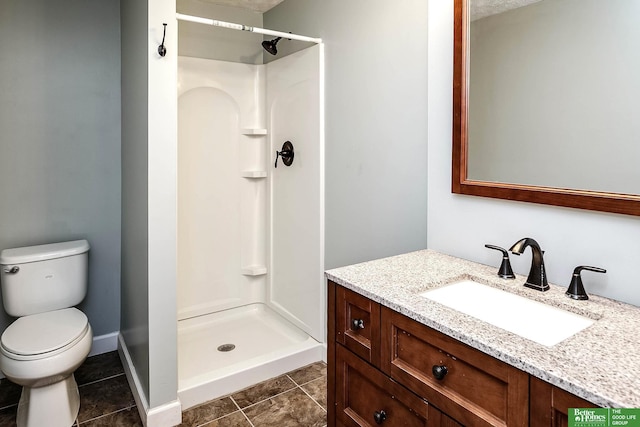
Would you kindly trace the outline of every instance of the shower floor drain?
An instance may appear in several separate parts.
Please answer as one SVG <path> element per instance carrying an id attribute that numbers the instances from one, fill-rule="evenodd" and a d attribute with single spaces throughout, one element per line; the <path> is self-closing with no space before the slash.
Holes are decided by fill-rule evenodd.
<path id="1" fill-rule="evenodd" d="M 223 352 L 228 352 L 234 350 L 236 346 L 233 344 L 224 344 L 217 347 L 217 349 L 218 351 Z"/>

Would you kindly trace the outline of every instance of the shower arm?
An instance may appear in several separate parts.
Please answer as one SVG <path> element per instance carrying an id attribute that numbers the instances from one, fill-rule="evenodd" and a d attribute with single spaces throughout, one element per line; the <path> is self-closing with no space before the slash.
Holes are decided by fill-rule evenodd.
<path id="1" fill-rule="evenodd" d="M 256 27 L 247 26 L 239 24 L 200 17 L 176 13 L 176 18 L 179 20 L 193 22 L 236 30 L 252 32 L 260 34 L 273 36 L 314 43 L 322 43 L 322 38 L 315 38 L 294 34 L 277 31 Z"/>

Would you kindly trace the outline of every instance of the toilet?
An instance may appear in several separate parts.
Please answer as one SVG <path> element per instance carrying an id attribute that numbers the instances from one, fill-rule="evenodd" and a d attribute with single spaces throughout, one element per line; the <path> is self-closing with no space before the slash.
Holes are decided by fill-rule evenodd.
<path id="1" fill-rule="evenodd" d="M 84 299 L 87 290 L 89 243 L 85 240 L 66 242 L 2 250 L 0 254 L 0 277 L 3 307 L 8 315 L 18 318 L 3 333 L 0 340 L 0 369 L 9 380 L 23 387 L 17 413 L 17 427 L 49 426 L 54 427 L 69 427 L 75 422 L 80 406 L 79 392 L 73 373 L 84 362 L 91 348 L 93 335 L 86 315 L 74 307 Z"/>

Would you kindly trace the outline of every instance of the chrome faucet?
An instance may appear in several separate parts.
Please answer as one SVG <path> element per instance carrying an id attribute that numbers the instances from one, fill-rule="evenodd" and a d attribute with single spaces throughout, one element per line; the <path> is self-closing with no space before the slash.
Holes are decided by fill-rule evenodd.
<path id="1" fill-rule="evenodd" d="M 546 274 L 543 257 L 543 252 L 537 242 L 531 238 L 523 238 L 514 244 L 510 249 L 511 252 L 516 255 L 521 255 L 528 246 L 530 246 L 532 251 L 532 261 L 529 274 L 524 286 L 541 291 L 546 291 L 550 288 L 548 284 Z"/>

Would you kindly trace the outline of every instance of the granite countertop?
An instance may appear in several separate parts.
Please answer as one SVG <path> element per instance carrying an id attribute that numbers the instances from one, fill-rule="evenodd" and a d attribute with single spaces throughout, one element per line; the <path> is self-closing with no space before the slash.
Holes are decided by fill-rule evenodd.
<path id="1" fill-rule="evenodd" d="M 327 278 L 341 285 L 526 372 L 600 406 L 619 408 L 628 407 L 640 409 L 640 308 L 624 303 L 593 295 L 586 301 L 576 301 L 565 296 L 566 286 L 551 285 L 550 291 L 542 292 L 523 287 L 526 277 L 518 275 L 515 280 L 502 279 L 496 275 L 497 266 L 488 266 L 445 255 L 429 249 L 330 270 L 325 273 Z M 464 279 L 470 279 L 597 320 L 594 324 L 571 337 L 551 347 L 526 339 L 430 300 L 416 294 Z"/>

